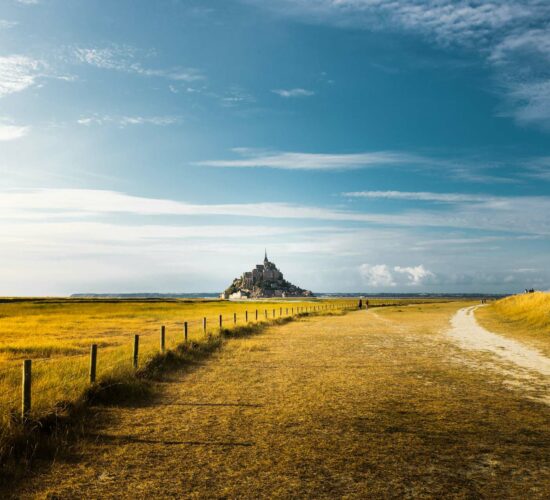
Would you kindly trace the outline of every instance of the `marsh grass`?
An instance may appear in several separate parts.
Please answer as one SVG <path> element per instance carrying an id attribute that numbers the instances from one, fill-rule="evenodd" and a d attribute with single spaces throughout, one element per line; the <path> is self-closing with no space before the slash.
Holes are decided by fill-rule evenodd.
<path id="1" fill-rule="evenodd" d="M 491 331 L 524 341 L 543 351 L 546 355 L 550 357 L 550 292 L 536 292 L 527 294 L 514 295 L 491 303 L 484 307 L 477 309 L 475 314 L 480 324 Z"/>

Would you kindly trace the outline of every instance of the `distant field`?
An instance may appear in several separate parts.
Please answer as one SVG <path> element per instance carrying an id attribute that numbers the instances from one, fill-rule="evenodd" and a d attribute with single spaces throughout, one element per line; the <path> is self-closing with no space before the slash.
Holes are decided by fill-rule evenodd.
<path id="1" fill-rule="evenodd" d="M 480 324 L 493 332 L 520 339 L 543 351 L 546 355 L 550 357 L 550 292 L 537 292 L 536 293 L 511 296 L 491 303 L 485 307 L 477 309 L 476 316 Z"/>

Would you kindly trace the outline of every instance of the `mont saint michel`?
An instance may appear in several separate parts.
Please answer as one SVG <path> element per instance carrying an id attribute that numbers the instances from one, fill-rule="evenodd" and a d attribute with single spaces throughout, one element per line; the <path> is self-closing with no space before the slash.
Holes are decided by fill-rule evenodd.
<path id="1" fill-rule="evenodd" d="M 240 278 L 235 278 L 232 284 L 221 294 L 221 298 L 228 299 L 258 298 L 287 297 L 310 297 L 314 295 L 310 290 L 305 290 L 291 283 L 284 279 L 283 274 L 274 263 L 269 261 L 266 250 L 263 264 L 258 264 L 252 271 L 244 272 Z"/>

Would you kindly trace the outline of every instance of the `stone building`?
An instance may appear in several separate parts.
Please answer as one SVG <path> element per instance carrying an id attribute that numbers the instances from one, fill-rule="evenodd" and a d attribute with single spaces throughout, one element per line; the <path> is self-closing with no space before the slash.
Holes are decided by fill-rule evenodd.
<path id="1" fill-rule="evenodd" d="M 269 261 L 266 251 L 265 254 L 263 264 L 259 264 L 251 271 L 244 272 L 240 278 L 236 278 L 228 289 L 221 294 L 221 298 L 228 299 L 257 298 L 282 297 L 313 296 L 312 292 L 298 287 L 285 280 L 283 274 L 274 263 Z"/>

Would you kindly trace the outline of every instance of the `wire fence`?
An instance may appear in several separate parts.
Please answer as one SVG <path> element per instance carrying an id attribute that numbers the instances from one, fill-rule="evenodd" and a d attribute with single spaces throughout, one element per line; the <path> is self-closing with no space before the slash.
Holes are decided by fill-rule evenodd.
<path id="1" fill-rule="evenodd" d="M 79 398 L 89 386 L 103 381 L 135 376 L 136 371 L 147 364 L 154 356 L 176 349 L 179 345 L 203 340 L 210 336 L 240 327 L 258 324 L 268 324 L 278 319 L 297 317 L 308 314 L 320 314 L 357 308 L 357 302 L 337 300 L 305 305 L 301 303 L 268 304 L 253 308 L 179 321 L 164 322 L 156 325 L 156 334 L 149 328 L 149 333 L 134 334 L 123 344 L 112 346 L 92 341 L 87 354 L 73 354 L 57 358 L 24 359 L 21 366 L 12 362 L 0 372 L 0 388 L 3 394 L 0 400 L 0 416 L 4 419 L 19 415 L 23 420 L 54 412 Z"/>

